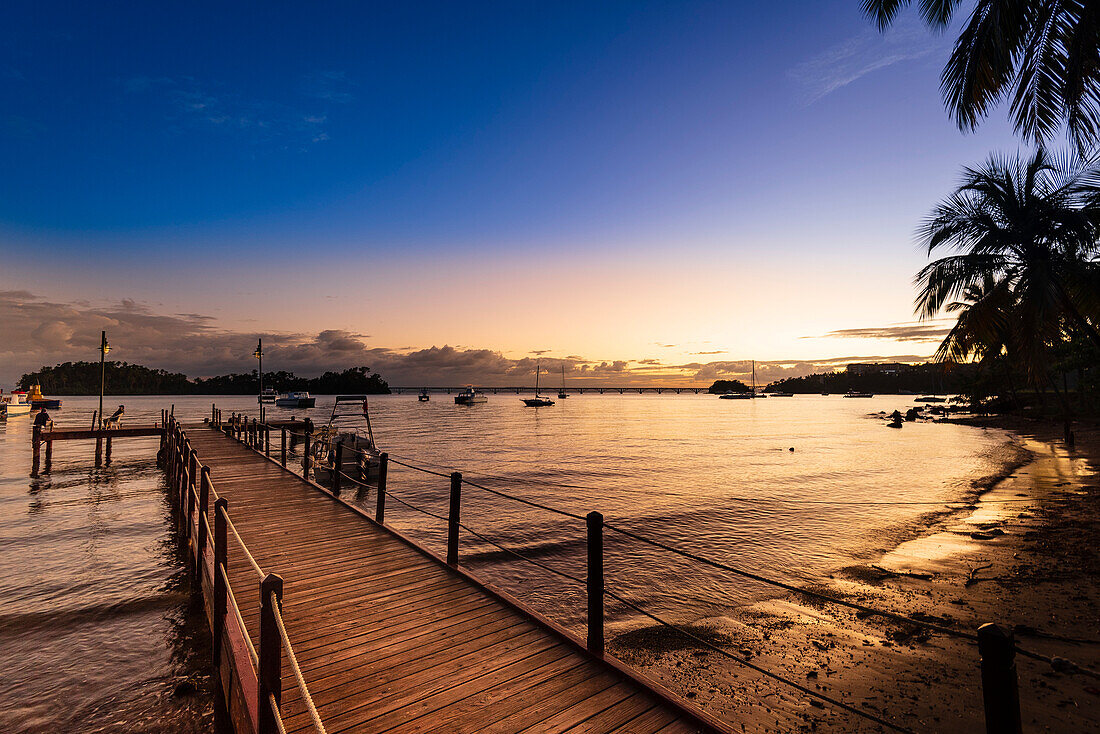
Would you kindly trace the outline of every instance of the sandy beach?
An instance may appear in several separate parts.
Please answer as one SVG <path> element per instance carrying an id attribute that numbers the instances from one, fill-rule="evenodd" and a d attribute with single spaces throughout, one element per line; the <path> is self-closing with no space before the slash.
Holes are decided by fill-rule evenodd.
<path id="1" fill-rule="evenodd" d="M 1060 426 L 1022 418 L 965 418 L 970 425 L 1011 430 L 1016 450 L 1005 452 L 1003 473 L 975 483 L 973 501 L 958 510 L 929 511 L 922 529 L 894 529 L 898 542 L 874 558 L 835 573 L 818 591 L 970 633 L 989 621 L 1013 629 L 1019 647 L 1047 656 L 1062 657 L 1093 669 L 1100 668 L 1100 557 L 1096 552 L 1100 526 L 1100 432 L 1095 424 L 1077 424 L 1075 448 L 1063 444 Z M 745 607 L 728 616 L 702 620 L 695 632 L 770 671 L 913 731 L 959 732 L 984 730 L 978 649 L 971 641 L 789 594 Z M 650 628 L 620 636 L 611 647 L 613 652 L 742 730 L 752 732 L 814 731 L 819 732 L 877 731 L 886 729 L 770 679 L 714 652 L 701 649 L 677 634 Z M 1028 731 L 1079 732 L 1093 730 L 1100 717 L 1100 680 L 1084 675 L 1059 672 L 1046 663 L 1017 656 L 1023 722 Z"/>

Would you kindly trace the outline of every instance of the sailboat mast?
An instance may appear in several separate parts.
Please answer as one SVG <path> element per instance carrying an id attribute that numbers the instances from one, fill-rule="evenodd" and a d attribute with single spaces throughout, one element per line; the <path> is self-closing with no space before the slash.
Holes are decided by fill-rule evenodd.
<path id="1" fill-rule="evenodd" d="M 756 380 L 755 367 L 755 362 L 753 359 L 752 364 L 752 391 L 755 396 L 756 390 L 756 385 L 755 378 Z"/>
<path id="2" fill-rule="evenodd" d="M 536 399 L 539 395 L 539 379 L 540 367 L 537 363 L 536 368 L 536 376 L 535 395 Z"/>

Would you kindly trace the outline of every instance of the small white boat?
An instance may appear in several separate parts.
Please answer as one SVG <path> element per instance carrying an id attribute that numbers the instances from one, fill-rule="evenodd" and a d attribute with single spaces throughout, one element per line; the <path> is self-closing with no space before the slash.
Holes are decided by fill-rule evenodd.
<path id="1" fill-rule="evenodd" d="M 290 392 L 278 396 L 275 401 L 276 407 L 301 408 L 314 408 L 316 399 L 307 392 L 300 391 L 298 392 Z"/>
<path id="2" fill-rule="evenodd" d="M 468 405 L 487 402 L 487 398 L 482 392 L 471 387 L 468 387 L 454 397 L 454 402 L 457 404 Z"/>
<path id="3" fill-rule="evenodd" d="M 25 415 L 31 412 L 32 406 L 25 393 L 21 391 L 17 391 L 7 396 L 0 396 L 0 411 L 4 417 L 9 417 L 17 415 Z"/>
<path id="4" fill-rule="evenodd" d="M 258 402 L 262 404 L 271 404 L 276 403 L 278 396 L 277 392 L 271 388 L 266 388 L 258 395 Z"/>
<path id="5" fill-rule="evenodd" d="M 871 398 L 875 396 L 871 393 L 867 393 L 855 391 L 849 391 L 842 396 L 848 398 Z"/>

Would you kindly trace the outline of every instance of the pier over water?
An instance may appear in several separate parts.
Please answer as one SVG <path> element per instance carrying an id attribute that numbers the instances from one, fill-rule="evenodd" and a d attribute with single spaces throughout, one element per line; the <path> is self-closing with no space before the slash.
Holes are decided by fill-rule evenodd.
<path id="1" fill-rule="evenodd" d="M 300 477 L 262 453 L 216 428 L 221 419 L 186 429 L 170 418 L 163 454 L 189 555 L 201 580 L 214 639 L 214 653 L 227 716 L 237 732 L 488 732 L 631 732 L 635 734 L 722 731 L 726 728 L 608 655 L 592 650 L 561 628 L 460 569 L 422 549 L 319 486 Z"/>

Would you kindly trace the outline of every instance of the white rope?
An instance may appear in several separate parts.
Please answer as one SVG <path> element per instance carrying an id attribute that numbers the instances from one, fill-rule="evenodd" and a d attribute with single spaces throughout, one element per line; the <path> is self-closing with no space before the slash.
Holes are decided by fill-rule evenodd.
<path id="1" fill-rule="evenodd" d="M 257 653 L 249 635 L 239 608 L 239 605 L 234 595 L 224 566 L 218 563 L 218 571 L 222 575 L 233 611 L 241 630 L 254 667 L 258 669 L 259 661 L 258 653 Z"/>
<path id="2" fill-rule="evenodd" d="M 327 734 L 325 728 L 310 694 L 292 647 L 282 619 L 280 605 L 276 594 L 272 591 L 270 599 L 274 614 L 273 615 L 285 649 L 298 686 L 313 722 L 314 729 L 321 734 Z"/>
<path id="3" fill-rule="evenodd" d="M 222 511 L 226 521 L 228 529 L 232 532 L 247 559 L 261 580 L 265 577 L 264 572 L 249 551 L 243 540 L 229 517 L 228 512 L 223 509 Z"/>

